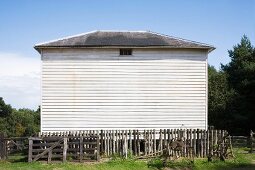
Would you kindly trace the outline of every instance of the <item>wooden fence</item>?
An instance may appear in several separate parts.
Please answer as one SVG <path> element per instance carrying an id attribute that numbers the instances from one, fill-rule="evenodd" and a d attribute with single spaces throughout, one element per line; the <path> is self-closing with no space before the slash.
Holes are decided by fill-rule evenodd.
<path id="1" fill-rule="evenodd" d="M 224 130 L 209 130 L 189 129 L 185 130 L 177 129 L 163 129 L 158 131 L 154 130 L 112 130 L 90 131 L 69 132 L 53 133 L 40 133 L 38 137 L 61 136 L 67 136 L 77 138 L 80 136 L 84 136 L 92 134 L 97 135 L 99 138 L 100 155 L 108 157 L 114 155 L 118 155 L 126 157 L 130 154 L 139 157 L 155 156 L 160 155 L 167 150 L 171 152 L 171 156 L 194 157 L 206 157 L 209 155 L 219 155 L 218 150 L 222 149 L 221 150 L 229 144 L 229 139 L 228 133 Z M 72 147 L 79 148 L 80 146 L 77 142 L 77 144 Z"/>
<path id="2" fill-rule="evenodd" d="M 91 160 L 98 160 L 102 157 L 109 157 L 114 155 L 118 155 L 122 157 L 127 157 L 130 153 L 138 158 L 142 158 L 162 155 L 166 154 L 170 157 L 199 157 L 218 156 L 223 152 L 228 152 L 231 146 L 231 138 L 225 130 L 211 130 L 189 129 L 162 129 L 160 130 L 110 130 L 92 131 L 94 130 L 86 131 L 65 132 L 47 133 L 40 133 L 35 137 L 26 138 L 25 140 L 29 141 L 29 147 L 26 143 L 23 147 L 16 145 L 16 148 L 22 148 L 29 151 L 28 158 L 29 162 L 40 160 L 46 160 L 50 162 L 53 160 L 59 160 L 63 161 L 74 160 L 83 161 L 88 159 Z M 4 159 L 3 154 L 8 151 L 7 138 L 0 137 L 0 158 Z"/>

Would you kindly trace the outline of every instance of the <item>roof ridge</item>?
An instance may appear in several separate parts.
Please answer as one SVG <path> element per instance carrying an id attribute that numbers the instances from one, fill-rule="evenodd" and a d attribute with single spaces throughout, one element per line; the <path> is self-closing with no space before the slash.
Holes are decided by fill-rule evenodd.
<path id="1" fill-rule="evenodd" d="M 140 33 L 147 32 L 149 31 L 141 30 L 132 30 L 134 31 L 128 30 L 97 30 L 100 32 L 139 32 Z"/>

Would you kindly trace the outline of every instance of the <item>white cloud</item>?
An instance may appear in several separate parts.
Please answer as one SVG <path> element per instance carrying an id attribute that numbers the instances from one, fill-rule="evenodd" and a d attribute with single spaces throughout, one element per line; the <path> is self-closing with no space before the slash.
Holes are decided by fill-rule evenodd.
<path id="1" fill-rule="evenodd" d="M 6 103 L 10 104 L 16 108 L 27 108 L 36 109 L 40 103 L 40 57 L 33 57 L 35 58 L 23 56 L 19 54 L 10 53 L 6 53 L 0 52 L 0 97 L 3 97 Z"/>

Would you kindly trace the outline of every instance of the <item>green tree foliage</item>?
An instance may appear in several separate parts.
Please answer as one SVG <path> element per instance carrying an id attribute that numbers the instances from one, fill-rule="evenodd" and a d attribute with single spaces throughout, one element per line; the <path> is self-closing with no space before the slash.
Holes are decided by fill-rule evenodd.
<path id="1" fill-rule="evenodd" d="M 228 87 L 227 77 L 225 73 L 222 71 L 217 71 L 213 66 L 209 66 L 208 69 L 208 108 L 209 116 L 208 114 L 209 125 L 212 125 L 219 129 L 228 129 L 230 123 L 232 122 L 229 122 L 229 110 L 231 110 L 232 99 L 234 98 L 234 91 Z"/>
<path id="2" fill-rule="evenodd" d="M 233 50 L 229 50 L 229 55 L 231 59 L 230 63 L 226 65 L 222 65 L 222 70 L 227 74 L 227 78 L 230 89 L 231 88 L 236 92 L 235 98 L 232 119 L 232 126 L 237 128 L 236 131 L 243 134 L 248 132 L 252 129 L 255 130 L 255 48 L 252 46 L 250 41 L 247 36 L 244 35 L 241 40 L 240 44 L 234 45 Z"/>
<path id="3" fill-rule="evenodd" d="M 5 117 L 10 115 L 12 111 L 12 107 L 9 105 L 5 104 L 5 103 L 2 97 L 0 97 L 0 117 Z"/>
<path id="4" fill-rule="evenodd" d="M 227 129 L 231 134 L 238 135 L 244 135 L 248 133 L 251 129 L 255 130 L 255 50 L 250 41 L 246 36 L 243 36 L 240 43 L 233 47 L 233 50 L 229 50 L 229 55 L 231 59 L 230 63 L 222 66 L 220 71 L 215 70 L 213 67 L 209 67 L 208 71 L 209 75 L 209 81 L 208 85 L 209 93 L 208 95 L 209 101 L 208 109 L 209 113 L 209 125 L 212 125 L 220 129 Z"/>
<path id="5" fill-rule="evenodd" d="M 34 134 L 40 130 L 39 128 L 40 122 L 40 108 L 36 111 L 35 111 L 28 109 L 21 109 L 17 110 L 12 108 L 10 105 L 6 105 L 2 98 L 1 98 L 0 102 L 1 108 L 8 108 L 3 112 L 4 114 L 1 113 L 0 122 L 0 132 L 3 132 L 9 136 L 30 136 Z"/>

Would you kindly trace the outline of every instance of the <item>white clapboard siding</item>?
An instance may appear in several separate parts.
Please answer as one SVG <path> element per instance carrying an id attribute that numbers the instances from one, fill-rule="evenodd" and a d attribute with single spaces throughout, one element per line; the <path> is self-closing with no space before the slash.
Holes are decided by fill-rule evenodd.
<path id="1" fill-rule="evenodd" d="M 207 52 L 198 50 L 190 50 L 148 49 L 133 49 L 133 56 L 119 56 L 118 49 L 52 49 L 48 50 L 44 50 L 42 56 L 42 83 L 41 132 L 53 131 L 116 129 L 145 129 L 176 128 L 196 128 L 207 129 Z"/>

